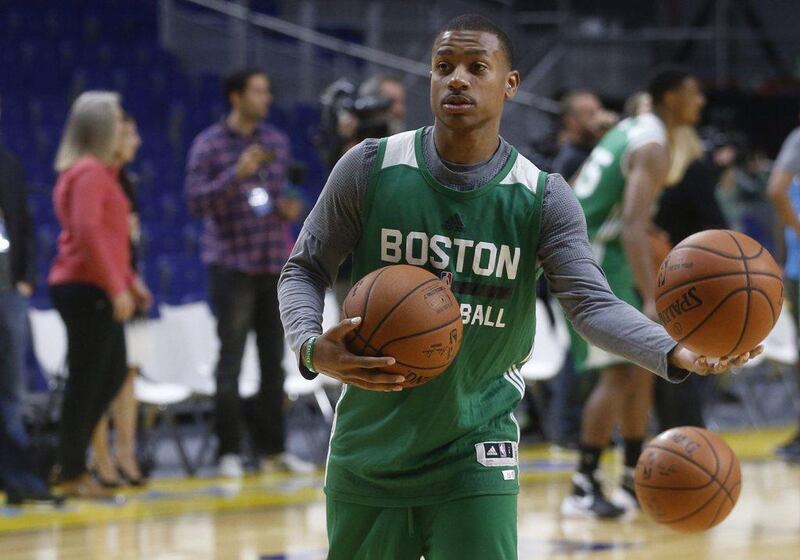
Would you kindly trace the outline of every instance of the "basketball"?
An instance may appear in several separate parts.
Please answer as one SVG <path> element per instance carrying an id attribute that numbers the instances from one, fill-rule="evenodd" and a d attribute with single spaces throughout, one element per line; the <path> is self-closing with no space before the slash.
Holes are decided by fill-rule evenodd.
<path id="1" fill-rule="evenodd" d="M 352 353 L 368 356 L 389 356 L 396 358 L 396 365 L 381 370 L 406 376 L 404 387 L 416 387 L 426 383 L 446 370 L 455 358 L 460 347 L 463 330 L 459 304 L 448 286 L 428 270 L 408 265 L 393 265 L 378 269 L 366 275 L 354 285 L 343 303 L 343 316 L 348 317 L 362 317 L 362 322 L 358 328 L 350 333 L 347 340 L 348 348 Z"/>
<path id="2" fill-rule="evenodd" d="M 655 297 L 659 320 L 674 339 L 694 352 L 711 357 L 722 357 L 738 355 L 753 349 L 766 338 L 778 319 L 782 305 L 783 287 L 781 270 L 769 252 L 756 241 L 744 234 L 727 230 L 708 230 L 690 236 L 674 247 L 659 268 Z"/>
<path id="3" fill-rule="evenodd" d="M 635 491 L 643 510 L 655 521 L 677 531 L 690 533 L 708 530 L 723 521 L 729 514 L 737 502 L 741 488 L 741 473 L 739 460 L 723 439 L 716 434 L 704 429 L 692 427 L 678 427 L 664 432 L 652 440 L 640 455 L 635 472 Z"/>

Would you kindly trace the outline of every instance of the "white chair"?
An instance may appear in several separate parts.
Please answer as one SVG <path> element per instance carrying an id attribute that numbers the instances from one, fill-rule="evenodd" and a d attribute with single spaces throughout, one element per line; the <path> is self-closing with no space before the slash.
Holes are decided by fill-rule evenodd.
<path id="1" fill-rule="evenodd" d="M 282 364 L 286 375 L 284 390 L 289 398 L 294 401 L 301 396 L 308 395 L 313 396 L 323 416 L 328 422 L 332 422 L 334 411 L 325 389 L 326 386 L 341 388 L 341 383 L 330 377 L 323 375 L 318 376 L 313 380 L 307 380 L 301 375 L 296 354 L 292 351 L 287 342 L 285 342 L 284 356 Z M 332 291 L 327 291 L 324 304 L 322 329 L 326 330 L 339 322 L 339 308 L 335 296 Z"/>
<path id="2" fill-rule="evenodd" d="M 161 407 L 172 405 L 187 399 L 192 395 L 192 389 L 187 384 L 183 383 L 178 372 L 182 368 L 186 355 L 179 347 L 172 346 L 172 341 L 168 335 L 169 327 L 162 319 L 147 320 L 136 327 L 142 330 L 137 334 L 141 337 L 142 348 L 147 350 L 140 352 L 140 361 L 139 366 L 143 375 L 138 376 L 135 381 L 135 388 L 137 399 L 141 402 Z"/>
<path id="3" fill-rule="evenodd" d="M 239 391 L 242 398 L 248 398 L 257 394 L 260 387 L 260 364 L 255 334 L 251 332 L 247 338 L 242 363 L 239 381 Z"/>
<path id="4" fill-rule="evenodd" d="M 31 308 L 28 314 L 30 319 L 32 340 L 35 355 L 40 366 L 47 377 L 48 382 L 52 385 L 62 383 L 67 373 L 67 336 L 65 326 L 58 312 L 54 309 L 42 310 Z"/>
<path id="5" fill-rule="evenodd" d="M 564 363 L 570 340 L 565 320 L 558 304 L 554 302 L 552 307 L 556 324 L 552 324 L 544 302 L 537 299 L 536 306 L 536 315 L 537 319 L 533 350 L 530 358 L 519 370 L 526 381 L 540 381 L 552 378 L 560 371 Z"/>
<path id="6" fill-rule="evenodd" d="M 181 369 L 181 379 L 201 394 L 211 395 L 215 393 L 215 369 L 220 346 L 216 331 L 216 320 L 206 301 L 174 306 L 164 304 L 159 307 L 160 314 L 169 327 L 169 332 L 165 335 L 172 341 L 170 347 L 180 349 L 183 355 L 184 365 Z M 259 389 L 260 370 L 255 335 L 251 332 L 246 343 L 239 380 L 240 395 L 245 398 L 255 395 Z"/>
<path id="7" fill-rule="evenodd" d="M 214 370 L 218 356 L 219 344 L 216 334 L 216 322 L 206 302 L 197 302 L 188 304 L 175 306 L 163 304 L 158 307 L 163 325 L 164 353 L 160 358 L 174 366 L 172 374 L 175 382 L 185 384 L 198 394 L 212 396 L 215 392 Z"/>
<path id="8" fill-rule="evenodd" d="M 292 351 L 287 342 L 285 342 L 284 355 L 282 365 L 286 375 L 284 383 L 284 391 L 290 400 L 295 401 L 302 396 L 311 395 L 314 399 L 322 414 L 326 421 L 331 422 L 334 414 L 333 408 L 323 386 L 323 380 L 326 376 L 321 375 L 312 380 L 305 379 L 300 373 L 295 353 Z"/>
<path id="9" fill-rule="evenodd" d="M 323 331 L 328 329 L 334 326 L 340 322 L 340 306 L 333 291 L 328 290 L 325 295 L 322 323 Z M 324 386 L 334 389 L 341 389 L 342 383 L 326 375 L 320 375 L 318 378 Z"/>
<path id="10" fill-rule="evenodd" d="M 61 402 L 68 373 L 67 366 L 67 336 L 65 326 L 58 312 L 54 309 L 41 310 L 30 307 L 28 314 L 31 332 L 31 338 L 35 356 L 45 377 L 48 387 L 47 393 L 26 395 L 26 403 L 32 424 L 30 432 L 32 437 L 38 437 L 44 434 L 49 423 L 58 422 L 61 408 Z"/>
<path id="11" fill-rule="evenodd" d="M 781 313 L 774 327 L 767 337 L 764 342 L 764 352 L 746 364 L 745 368 L 757 366 L 765 360 L 769 360 L 777 363 L 791 365 L 797 363 L 798 357 L 797 338 L 797 334 L 791 312 L 786 304 L 782 308 Z"/>
<path id="12" fill-rule="evenodd" d="M 169 326 L 161 319 L 149 319 L 137 323 L 134 327 L 137 348 L 136 357 L 141 374 L 134 379 L 134 391 L 137 400 L 142 407 L 143 450 L 153 456 L 158 441 L 165 438 L 173 441 L 184 469 L 189 476 L 195 475 L 196 469 L 195 462 L 190 458 L 183 436 L 178 426 L 177 415 L 184 412 L 194 413 L 194 405 L 186 404 L 192 396 L 193 390 L 181 381 L 179 375 L 186 357 L 182 346 L 175 346 L 169 336 Z"/>
<path id="13" fill-rule="evenodd" d="M 776 382 L 781 384 L 784 392 L 796 413 L 800 411 L 800 392 L 795 380 L 795 365 L 798 359 L 797 333 L 789 305 L 784 304 L 777 322 L 763 343 L 764 351 L 761 355 L 748 362 L 742 369 L 742 374 L 739 378 L 744 385 L 747 397 L 742 400 L 744 410 L 752 424 L 756 426 L 761 425 L 766 422 L 769 416 L 760 397 L 764 383 Z M 747 372 L 768 363 L 767 375 L 759 375 L 757 370 Z M 788 368 L 780 366 L 793 366 Z"/>
<path id="14" fill-rule="evenodd" d="M 137 376 L 134 381 L 134 388 L 137 401 L 143 404 L 147 404 L 155 406 L 162 409 L 186 400 L 192 395 L 191 389 L 185 386 L 176 384 L 155 382 L 145 377 Z"/>

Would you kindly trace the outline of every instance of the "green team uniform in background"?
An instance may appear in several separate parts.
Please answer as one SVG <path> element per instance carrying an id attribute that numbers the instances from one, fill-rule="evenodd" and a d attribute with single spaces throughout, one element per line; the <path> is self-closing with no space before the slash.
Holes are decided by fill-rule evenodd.
<path id="1" fill-rule="evenodd" d="M 666 128 L 658 117 L 649 113 L 623 120 L 603 137 L 591 153 L 576 179 L 574 190 L 586 217 L 589 238 L 596 258 L 606 275 L 611 289 L 618 298 L 641 310 L 641 301 L 635 287 L 633 274 L 623 249 L 621 239 L 621 220 L 629 155 L 635 150 L 647 144 L 654 143 L 667 146 Z M 618 363 L 626 363 L 623 359 L 608 353 L 588 343 L 570 327 L 572 342 L 572 355 L 578 371 L 603 368 Z"/>
<path id="2" fill-rule="evenodd" d="M 421 129 L 382 139 L 362 206 L 362 235 L 353 253 L 353 280 L 386 265 L 403 263 L 421 266 L 450 282 L 460 306 L 464 328 L 460 352 L 450 368 L 423 386 L 390 393 L 369 391 L 346 385 L 336 409 L 325 483 L 329 511 L 328 526 L 333 552 L 338 542 L 343 552 L 330 558 L 346 557 L 347 542 L 372 537 L 376 547 L 387 546 L 397 536 L 380 530 L 381 535 L 359 535 L 352 525 L 361 517 L 369 527 L 392 528 L 411 538 L 457 500 L 481 498 L 442 516 L 458 526 L 459 515 L 477 507 L 481 524 L 501 523 L 513 516 L 513 552 L 516 548 L 516 495 L 518 491 L 518 451 L 519 429 L 513 413 L 525 390 L 519 368 L 531 351 L 535 327 L 535 289 L 542 203 L 546 175 L 513 149 L 501 172 L 486 184 L 471 191 L 457 191 L 440 184 L 431 174 L 423 161 Z M 469 527 L 469 523 L 453 532 L 452 548 Z M 384 512 L 387 522 L 375 521 L 379 512 Z M 443 526 L 439 538 L 448 538 Z M 350 526 L 338 525 L 345 518 Z"/>

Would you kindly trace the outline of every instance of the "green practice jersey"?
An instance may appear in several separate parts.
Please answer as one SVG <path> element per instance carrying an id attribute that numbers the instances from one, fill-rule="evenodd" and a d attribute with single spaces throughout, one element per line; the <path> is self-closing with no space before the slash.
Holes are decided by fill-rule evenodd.
<path id="1" fill-rule="evenodd" d="M 644 114 L 639 116 L 625 119 L 605 135 L 593 150 L 582 168 L 576 181 L 574 190 L 586 217 L 588 233 L 596 259 L 605 272 L 610 288 L 617 297 L 641 310 L 641 299 L 636 289 L 632 270 L 623 249 L 620 235 L 622 223 L 621 219 L 630 153 L 649 143 L 667 144 L 664 124 L 654 114 Z M 627 361 L 589 344 L 570 327 L 572 342 L 571 348 L 574 366 L 580 372 L 604 368 Z"/>
<path id="2" fill-rule="evenodd" d="M 440 184 L 427 170 L 422 153 L 422 129 L 382 139 L 363 204 L 361 237 L 353 253 L 354 281 L 385 265 L 404 263 L 426 268 L 449 283 L 460 305 L 464 330 L 460 352 L 450 368 L 423 386 L 392 393 L 373 392 L 346 385 L 336 409 L 326 476 L 326 492 L 335 499 L 368 505 L 405 506 L 433 504 L 465 496 L 518 493 L 518 427 L 512 414 L 525 390 L 518 368 L 530 354 L 535 327 L 535 288 L 542 202 L 546 175 L 514 150 L 500 172 L 486 184 L 470 191 L 457 191 Z"/>
<path id="3" fill-rule="evenodd" d="M 576 181 L 574 191 L 580 202 L 586 216 L 589 239 L 593 243 L 598 261 L 602 263 L 605 245 L 620 245 L 621 215 L 629 156 L 633 151 L 647 144 L 656 143 L 666 146 L 667 142 L 665 128 L 661 120 L 649 113 L 623 120 L 605 135 L 593 150 L 582 168 Z"/>

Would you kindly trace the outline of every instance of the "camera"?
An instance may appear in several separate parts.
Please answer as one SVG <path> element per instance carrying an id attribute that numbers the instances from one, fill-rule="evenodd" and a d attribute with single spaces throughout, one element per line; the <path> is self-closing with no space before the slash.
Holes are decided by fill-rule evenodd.
<path id="1" fill-rule="evenodd" d="M 320 144 L 327 160 L 332 164 L 350 147 L 367 138 L 380 138 L 390 135 L 390 124 L 388 112 L 393 100 L 374 95 L 359 96 L 356 86 L 350 81 L 342 77 L 326 87 L 320 98 L 322 110 L 321 121 Z"/>

